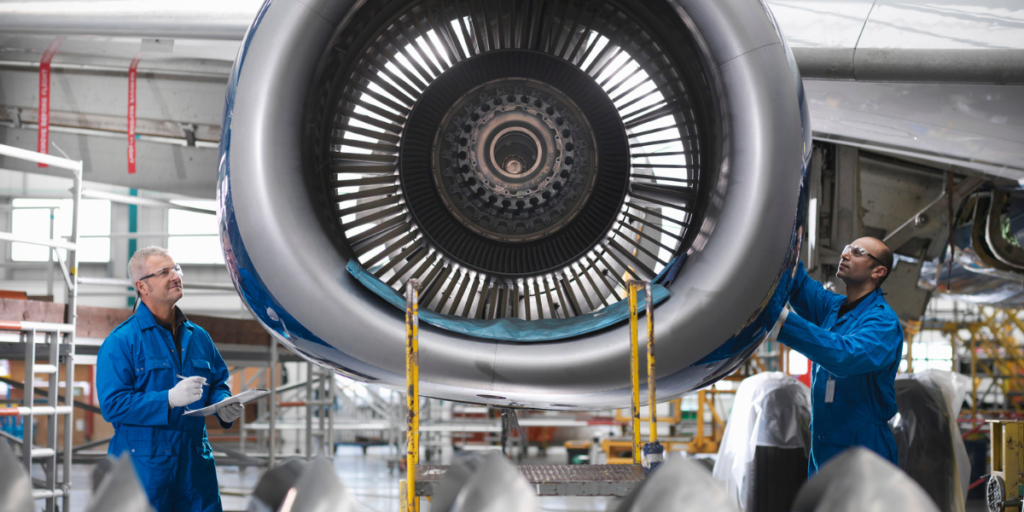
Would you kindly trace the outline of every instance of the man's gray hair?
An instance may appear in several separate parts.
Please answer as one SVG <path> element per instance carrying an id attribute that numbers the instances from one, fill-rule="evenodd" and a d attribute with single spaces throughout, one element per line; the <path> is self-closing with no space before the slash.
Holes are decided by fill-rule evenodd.
<path id="1" fill-rule="evenodd" d="M 168 250 L 155 246 L 150 246 L 138 250 L 133 254 L 129 262 L 128 267 L 129 278 L 133 284 L 142 277 L 146 275 L 146 268 L 145 263 L 150 256 L 169 256 Z"/>

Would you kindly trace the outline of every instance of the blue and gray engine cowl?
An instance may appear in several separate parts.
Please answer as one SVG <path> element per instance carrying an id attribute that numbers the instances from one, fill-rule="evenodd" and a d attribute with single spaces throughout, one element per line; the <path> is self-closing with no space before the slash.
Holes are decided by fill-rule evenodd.
<path id="1" fill-rule="evenodd" d="M 222 138 L 218 195 L 222 243 L 236 287 L 253 314 L 285 346 L 307 359 L 358 379 L 398 388 L 405 386 L 403 286 L 411 277 L 420 280 L 420 374 L 422 394 L 443 399 L 556 409 L 610 407 L 629 404 L 629 334 L 624 295 L 627 280 L 654 282 L 659 393 L 665 400 L 707 385 L 730 372 L 759 345 L 785 302 L 802 235 L 804 182 L 810 151 L 810 129 L 799 72 L 768 10 L 757 0 L 663 0 L 646 2 L 537 0 L 482 2 L 467 0 L 294 1 L 268 0 L 244 38 L 228 89 Z"/>

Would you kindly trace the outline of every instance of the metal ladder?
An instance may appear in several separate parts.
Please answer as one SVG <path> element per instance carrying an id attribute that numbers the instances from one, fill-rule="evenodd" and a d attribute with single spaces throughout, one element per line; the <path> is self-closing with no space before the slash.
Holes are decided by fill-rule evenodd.
<path id="1" fill-rule="evenodd" d="M 70 501 L 73 431 L 75 329 L 77 308 L 79 218 L 82 193 L 83 162 L 35 152 L 0 144 L 0 155 L 34 162 L 70 171 L 73 184 L 71 191 L 73 203 L 71 240 L 41 239 L 0 232 L 0 240 L 46 246 L 59 262 L 68 290 L 63 323 L 0 321 L 0 330 L 20 332 L 20 341 L 25 344 L 25 376 L 23 406 L 0 408 L 0 416 L 18 416 L 24 418 L 24 429 L 21 444 L 25 470 L 31 475 L 34 461 L 41 461 L 45 476 L 42 482 L 34 480 L 33 499 L 46 499 L 44 512 L 56 512 L 56 498 L 62 498 L 62 511 L 70 511 Z M 45 447 L 34 447 L 34 422 L 35 417 L 47 417 L 47 438 Z M 46 405 L 36 406 L 34 379 L 37 374 L 49 375 L 46 394 Z M 49 343 L 47 364 L 36 364 L 37 343 Z M 64 406 L 58 405 L 60 379 L 58 373 L 62 362 L 65 366 L 65 387 Z M 64 422 L 63 452 L 57 453 L 58 418 L 62 414 Z M 62 479 L 57 479 L 58 455 L 62 458 Z M 58 249 L 67 250 L 67 259 L 63 258 Z"/>
<path id="2" fill-rule="evenodd" d="M 25 346 L 25 381 L 23 405 L 19 407 L 0 408 L 0 416 L 19 416 L 23 418 L 22 457 L 25 470 L 31 476 L 33 464 L 38 461 L 42 464 L 45 476 L 42 482 L 34 479 L 33 499 L 46 499 L 45 511 L 51 512 L 55 510 L 56 498 L 63 498 L 63 511 L 70 507 L 71 453 L 73 426 L 73 405 L 74 359 L 74 324 L 0 321 L 0 330 L 20 331 L 21 340 Z M 39 374 L 48 375 L 48 385 L 45 405 L 35 405 L 34 377 Z M 46 418 L 47 426 L 45 446 L 34 446 L 35 430 L 33 420 L 38 417 Z M 63 443 L 61 480 L 57 479 L 58 467 L 58 433 L 59 419 L 63 419 L 64 436 Z M 65 386 L 64 405 L 58 405 L 60 378 L 58 374 L 60 362 L 65 365 Z M 47 364 L 36 364 L 37 344 L 48 343 Z"/>

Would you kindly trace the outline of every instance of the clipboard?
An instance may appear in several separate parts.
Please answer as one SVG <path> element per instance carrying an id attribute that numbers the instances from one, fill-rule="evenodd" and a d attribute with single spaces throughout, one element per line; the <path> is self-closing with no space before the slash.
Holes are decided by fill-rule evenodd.
<path id="1" fill-rule="evenodd" d="M 218 412 L 221 408 L 234 403 L 245 404 L 264 397 L 270 394 L 270 390 L 264 389 L 257 389 L 253 388 L 224 399 L 214 404 L 198 409 L 190 410 L 186 409 L 183 415 L 192 417 L 213 415 Z"/>

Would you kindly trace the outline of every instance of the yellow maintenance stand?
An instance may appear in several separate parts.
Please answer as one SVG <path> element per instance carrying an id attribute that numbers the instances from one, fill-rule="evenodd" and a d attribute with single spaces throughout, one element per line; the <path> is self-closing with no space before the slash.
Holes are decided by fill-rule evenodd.
<path id="1" fill-rule="evenodd" d="M 663 459 L 663 448 L 658 442 L 656 400 L 656 374 L 653 295 L 650 283 L 632 280 L 628 284 L 628 291 L 630 326 L 632 394 L 633 464 L 643 464 L 648 472 L 653 470 Z M 644 289 L 645 295 L 647 338 L 647 374 L 648 380 L 649 442 L 646 448 L 651 449 L 647 461 L 643 460 L 643 449 L 640 428 L 638 330 L 637 293 L 638 289 Z"/>
<path id="2" fill-rule="evenodd" d="M 406 455 L 406 463 L 407 477 L 404 495 L 408 512 L 419 512 L 420 504 L 416 492 L 416 470 L 419 460 L 419 402 L 418 327 L 418 280 L 410 279 L 406 285 L 406 324 L 407 328 L 406 345 L 407 418 Z"/>
<path id="3" fill-rule="evenodd" d="M 657 432 L 653 311 L 653 296 L 649 283 L 631 281 L 628 286 L 631 338 L 631 357 L 630 364 L 632 396 L 633 464 L 575 465 L 521 465 L 517 468 L 540 496 L 626 496 L 643 482 L 645 475 L 641 460 L 643 443 L 640 433 L 639 375 L 637 289 L 644 289 L 646 294 L 648 373 L 651 437 L 652 443 L 657 441 Z M 419 497 L 431 497 L 448 469 L 446 465 L 419 465 L 419 369 L 418 346 L 418 280 L 411 279 L 406 284 L 406 360 L 407 396 L 406 479 L 401 482 L 400 500 L 402 512 L 419 512 Z"/>
<path id="4" fill-rule="evenodd" d="M 989 511 L 1021 510 L 1024 481 L 1021 474 L 1024 468 L 1024 422 L 999 420 L 989 420 L 991 441 L 991 463 L 990 474 L 986 487 L 986 499 Z"/>

